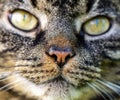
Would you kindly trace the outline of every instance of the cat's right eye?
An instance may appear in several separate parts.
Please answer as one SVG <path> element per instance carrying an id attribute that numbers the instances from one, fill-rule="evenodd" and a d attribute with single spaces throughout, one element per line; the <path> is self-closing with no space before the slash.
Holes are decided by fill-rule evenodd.
<path id="1" fill-rule="evenodd" d="M 109 30 L 109 29 L 111 25 L 109 18 L 108 18 L 104 16 L 98 16 L 90 20 L 85 23 L 84 23 L 83 27 L 85 32 L 90 35 L 95 36 L 96 35 L 100 35 L 104 33 Z"/>
<path id="2" fill-rule="evenodd" d="M 17 10 L 16 10 L 11 13 L 10 12 L 9 19 L 10 23 L 15 27 L 21 30 L 26 31 L 30 31 L 36 28 L 38 24 L 38 20 L 35 16 L 28 12 L 24 10 L 19 10 L 21 9 Z"/>

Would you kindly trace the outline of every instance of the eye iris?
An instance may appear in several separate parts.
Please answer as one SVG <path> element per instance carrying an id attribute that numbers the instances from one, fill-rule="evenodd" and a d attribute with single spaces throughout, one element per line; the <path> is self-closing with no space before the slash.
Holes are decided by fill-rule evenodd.
<path id="1" fill-rule="evenodd" d="M 105 17 L 98 17 L 100 18 L 96 18 L 91 20 L 86 23 L 85 24 L 84 28 L 87 33 L 91 35 L 97 35 L 101 34 L 105 32 L 109 29 L 110 25 L 110 24 L 109 20 Z"/>
<path id="2" fill-rule="evenodd" d="M 14 11 L 11 15 L 11 19 L 10 20 L 13 25 L 18 28 L 24 30 L 31 30 L 36 27 L 37 23 L 37 18 L 35 17 L 31 14 L 25 11 L 19 10 Z"/>

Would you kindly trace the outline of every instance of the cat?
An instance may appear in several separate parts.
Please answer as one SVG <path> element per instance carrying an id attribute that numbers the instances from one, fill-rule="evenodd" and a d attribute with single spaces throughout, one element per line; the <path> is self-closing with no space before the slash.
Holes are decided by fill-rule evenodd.
<path id="1" fill-rule="evenodd" d="M 66 100 L 120 100 L 120 0 L 0 0 L 0 96 L 1 100 Z"/>

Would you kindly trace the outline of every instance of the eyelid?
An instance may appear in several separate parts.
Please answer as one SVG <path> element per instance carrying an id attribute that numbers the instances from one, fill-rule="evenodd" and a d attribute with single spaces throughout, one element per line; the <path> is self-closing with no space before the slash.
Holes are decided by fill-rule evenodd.
<path id="1" fill-rule="evenodd" d="M 9 21 L 11 25 L 17 29 L 25 32 L 29 32 L 34 31 L 39 27 L 40 27 L 40 23 L 38 18 L 36 16 L 29 12 L 23 9 L 16 9 L 12 11 L 9 11 L 8 18 Z M 11 21 L 12 14 L 16 11 L 22 11 L 29 14 L 34 17 L 37 21 L 37 22 L 34 28 L 29 30 L 26 30 L 16 27 Z"/>
<path id="2" fill-rule="evenodd" d="M 107 31 L 109 31 L 112 26 L 112 22 L 113 22 L 112 18 L 109 17 L 104 15 L 99 15 L 94 17 L 90 19 L 89 19 L 82 24 L 82 33 L 83 31 L 85 35 L 86 34 L 90 36 L 96 36 L 101 35 L 105 33 L 107 33 Z M 105 29 L 107 30 L 101 33 L 95 34 L 89 34 L 89 33 L 85 31 L 84 27 L 86 23 L 91 22 L 95 20 L 100 19 L 100 18 L 107 19 L 109 21 L 109 25 L 108 29 Z"/>
<path id="3" fill-rule="evenodd" d="M 26 31 L 28 32 L 20 30 L 14 27 L 13 28 L 13 24 L 12 26 L 8 18 L 9 14 L 15 9 L 11 10 L 7 9 L 9 10 L 6 10 L 4 11 L 2 16 L 1 17 L 0 23 L 4 29 L 8 30 L 12 33 L 11 34 L 15 35 L 14 34 L 24 37 L 28 37 L 33 39 L 36 38 L 37 34 L 39 34 L 41 31 L 41 25 L 39 22 L 39 26 L 35 29 L 31 31 Z M 39 21 L 40 21 L 39 17 L 37 17 Z"/>

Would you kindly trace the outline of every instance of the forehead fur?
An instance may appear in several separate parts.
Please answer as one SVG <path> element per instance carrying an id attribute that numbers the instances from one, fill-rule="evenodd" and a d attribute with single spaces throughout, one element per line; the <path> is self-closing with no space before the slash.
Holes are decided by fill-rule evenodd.
<path id="1" fill-rule="evenodd" d="M 112 0 L 110 1 L 114 3 L 112 4 L 116 4 L 115 5 L 119 10 L 120 12 L 120 0 Z"/>
<path id="2" fill-rule="evenodd" d="M 87 8 L 86 9 L 87 1 L 88 0 L 37 0 L 37 6 L 39 9 L 44 8 L 54 10 L 52 9 L 60 10 L 60 9 L 74 12 L 80 11 L 80 13 L 85 13 Z"/>
<path id="3" fill-rule="evenodd" d="M 58 11 L 58 9 L 67 10 L 67 12 L 78 12 L 79 14 L 83 14 L 90 10 L 91 10 L 92 6 L 93 8 L 95 7 L 96 9 L 103 8 L 109 8 L 116 7 L 120 9 L 119 4 L 120 6 L 120 1 L 118 0 L 30 0 L 34 2 L 36 1 L 36 4 L 39 9 L 43 9 L 43 8 L 51 10 L 57 9 Z M 97 6 L 99 7 L 96 7 Z"/>
<path id="4" fill-rule="evenodd" d="M 55 10 L 59 10 L 59 9 L 63 10 L 63 12 L 67 11 L 67 13 L 70 12 L 68 13 L 76 12 L 80 14 L 83 14 L 87 12 L 93 8 L 95 7 L 95 10 L 96 8 L 100 9 L 98 8 L 104 8 L 109 7 L 107 8 L 111 7 L 110 8 L 114 6 L 116 9 L 116 7 L 120 10 L 119 4 L 120 6 L 120 0 L 0 0 L 0 3 L 5 2 L 11 2 L 9 3 L 14 2 L 12 3 L 17 2 L 19 2 L 24 3 L 29 5 L 30 4 L 36 8 L 42 10 L 40 9 L 44 10 L 45 10 L 45 9 L 50 11 L 51 9 L 51 11 Z M 111 6 L 111 3 L 115 4 Z M 98 7 L 95 6 L 100 6 Z"/>

